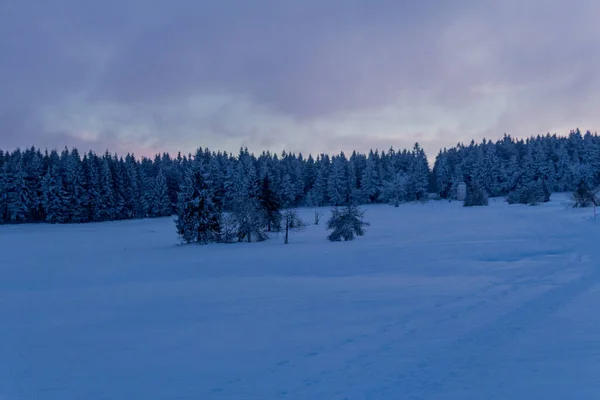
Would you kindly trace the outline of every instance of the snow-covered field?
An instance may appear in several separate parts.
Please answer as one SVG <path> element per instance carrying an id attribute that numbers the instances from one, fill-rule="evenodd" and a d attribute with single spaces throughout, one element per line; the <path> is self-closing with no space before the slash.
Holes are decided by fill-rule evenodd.
<path id="1" fill-rule="evenodd" d="M 372 225 L 366 235 L 354 242 L 328 243 L 323 224 L 292 234 L 289 246 L 279 236 L 263 243 L 179 247 L 172 219 L 149 220 L 70 226 L 0 226 L 0 399 L 523 399 L 600 399 L 600 228 L 591 217 L 591 210 L 565 209 L 563 196 L 555 195 L 552 202 L 538 207 L 511 206 L 499 201 L 483 208 L 463 209 L 459 203 L 437 202 L 404 205 L 398 208 L 381 205 L 366 207 L 366 218 Z M 312 222 L 312 210 L 302 210 L 305 219 Z"/>

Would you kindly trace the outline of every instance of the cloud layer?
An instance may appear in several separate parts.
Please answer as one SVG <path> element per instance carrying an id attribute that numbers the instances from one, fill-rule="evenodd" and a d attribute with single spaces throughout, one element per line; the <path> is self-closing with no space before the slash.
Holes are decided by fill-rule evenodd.
<path id="1" fill-rule="evenodd" d="M 445 2 L 430 0 L 308 0 L 298 1 L 254 0 L 153 0 L 107 0 L 100 2 L 73 0 L 21 1 L 0 0 L 0 148 L 69 146 L 149 155 L 159 151 L 193 151 L 198 145 L 235 152 L 242 145 L 258 152 L 264 149 L 311 153 L 410 147 L 418 140 L 432 157 L 441 147 L 484 137 L 497 138 L 505 132 L 518 136 L 554 132 L 563 133 L 575 127 L 594 130 L 599 126 L 600 82 L 598 70 L 600 30 L 594 18 L 600 11 L 600 4 L 592 0 L 510 0 L 496 1 L 456 0 Z"/>

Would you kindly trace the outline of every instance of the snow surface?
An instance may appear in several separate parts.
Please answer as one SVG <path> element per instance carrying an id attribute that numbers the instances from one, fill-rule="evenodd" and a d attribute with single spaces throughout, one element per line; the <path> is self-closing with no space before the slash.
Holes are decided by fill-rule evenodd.
<path id="1" fill-rule="evenodd" d="M 566 209 L 563 196 L 554 196 L 553 202 L 533 207 L 494 202 L 489 207 L 466 209 L 455 202 L 366 207 L 366 218 L 372 224 L 366 236 L 348 243 L 327 243 L 323 224 L 292 234 L 289 246 L 279 236 L 263 243 L 179 247 L 172 218 L 164 219 L 63 226 L 37 225 L 0 227 L 0 399 L 534 399 L 600 399 L 600 262 L 599 227 L 591 217 L 591 210 Z M 306 221 L 312 221 L 312 210 L 301 210 Z"/>

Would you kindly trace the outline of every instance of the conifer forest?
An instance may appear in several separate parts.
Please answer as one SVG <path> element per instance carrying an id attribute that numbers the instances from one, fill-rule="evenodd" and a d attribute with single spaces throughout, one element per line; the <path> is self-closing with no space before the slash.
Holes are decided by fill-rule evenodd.
<path id="1" fill-rule="evenodd" d="M 431 169 L 425 153 L 419 144 L 408 150 L 370 151 L 367 155 L 361 153 L 308 156 L 284 152 L 280 155 L 264 152 L 257 156 L 242 148 L 237 155 L 200 148 L 193 154 L 171 156 L 166 153 L 150 158 L 137 159 L 132 153 L 121 157 L 107 152 L 101 155 L 90 152 L 81 155 L 77 149 L 43 150 L 34 148 L 0 151 L 0 223 L 80 223 L 168 216 L 184 210 L 191 201 L 199 201 L 215 210 L 230 211 L 240 207 L 254 207 L 254 212 L 248 212 L 249 219 L 258 210 L 265 228 L 280 224 L 278 209 L 296 207 L 341 206 L 351 204 L 384 203 L 394 204 L 426 200 L 433 192 L 443 199 L 451 199 L 459 181 L 480 188 L 491 197 L 508 195 L 509 201 L 526 203 L 547 200 L 551 192 L 574 191 L 580 184 L 595 188 L 600 182 L 600 137 L 595 133 L 574 130 L 567 136 L 547 135 L 518 140 L 507 135 L 495 142 L 485 140 L 440 150 Z M 204 223 L 210 224 L 210 214 Z"/>

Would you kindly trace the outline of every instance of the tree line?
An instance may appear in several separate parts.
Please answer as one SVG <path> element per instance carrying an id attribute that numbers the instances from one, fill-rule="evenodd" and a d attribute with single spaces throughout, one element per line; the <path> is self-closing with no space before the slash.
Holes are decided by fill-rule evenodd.
<path id="1" fill-rule="evenodd" d="M 467 183 L 470 192 L 483 192 L 493 197 L 506 196 L 510 203 L 521 203 L 532 204 L 548 201 L 552 192 L 572 192 L 582 187 L 591 189 L 600 185 L 600 137 L 595 133 L 588 131 L 584 134 L 578 128 L 565 137 L 554 135 L 537 136 L 526 139 L 515 139 L 507 135 L 495 142 L 484 140 L 477 144 L 473 141 L 467 146 L 460 144 L 453 148 L 441 150 L 437 156 L 432 172 L 436 190 L 442 198 L 451 198 L 456 191 L 457 185 L 461 182 Z"/>
<path id="2" fill-rule="evenodd" d="M 107 152 L 100 155 L 90 152 L 81 155 L 77 149 L 43 151 L 34 147 L 23 150 L 0 151 L 0 223 L 78 223 L 166 216 L 180 212 L 184 203 L 198 198 L 202 188 L 210 191 L 209 199 L 219 209 L 229 213 L 242 207 L 261 208 L 267 232 L 277 226 L 281 216 L 276 210 L 305 206 L 343 206 L 351 204 L 386 203 L 397 204 L 405 202 L 426 200 L 430 193 L 436 193 L 442 198 L 453 198 L 459 182 L 466 182 L 472 190 L 479 188 L 491 196 L 507 196 L 513 202 L 545 201 L 551 191 L 574 191 L 583 184 L 591 188 L 600 184 L 600 137 L 595 133 L 587 132 L 583 135 L 578 129 L 563 137 L 548 135 L 518 140 L 507 135 L 495 142 L 485 140 L 441 150 L 430 170 L 425 152 L 418 143 L 410 150 L 371 151 L 367 154 L 360 153 L 310 156 L 286 152 L 279 155 L 265 151 L 257 156 L 242 148 L 237 155 L 200 148 L 193 154 L 171 156 L 165 153 L 149 158 L 136 158 L 132 153 L 122 157 Z M 247 228 L 244 238 L 260 237 L 261 233 Z M 242 221 L 249 227 L 257 224 L 249 217 Z"/>
<path id="3" fill-rule="evenodd" d="M 241 204 L 248 205 L 247 198 L 258 201 L 275 202 L 285 207 L 334 205 L 340 206 L 352 203 L 368 203 L 400 198 L 404 201 L 421 200 L 427 197 L 430 175 L 426 154 L 417 143 L 412 150 L 382 152 L 372 151 L 367 155 L 354 152 L 348 158 L 343 152 L 333 156 L 322 154 L 315 157 L 283 152 L 280 156 L 266 151 L 256 157 L 243 147 L 237 156 L 200 148 L 194 154 L 171 156 L 165 153 L 149 158 L 138 159 L 132 153 L 122 157 L 108 153 L 101 155 L 89 152 L 81 156 L 77 149 L 44 151 L 34 148 L 9 152 L 0 151 L 0 223 L 26 223 L 30 222 L 77 223 L 166 216 L 176 212 L 181 199 L 191 196 L 203 185 L 209 185 L 217 205 L 229 212 Z M 399 180 L 403 181 L 400 189 L 392 183 Z"/>

